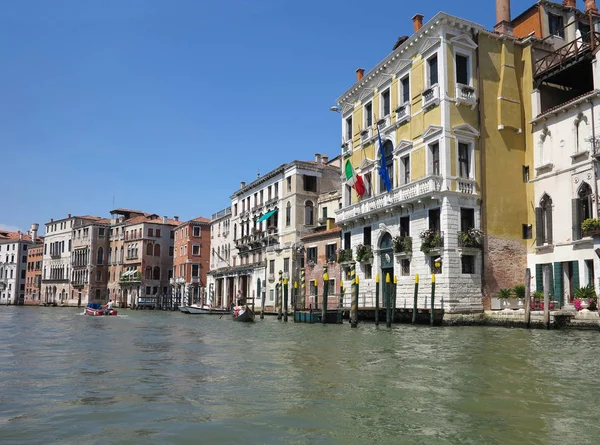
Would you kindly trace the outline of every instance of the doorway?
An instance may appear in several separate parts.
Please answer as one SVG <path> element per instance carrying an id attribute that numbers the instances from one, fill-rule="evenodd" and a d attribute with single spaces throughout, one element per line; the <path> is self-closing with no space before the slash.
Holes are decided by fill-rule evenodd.
<path id="1" fill-rule="evenodd" d="M 384 296 L 383 286 L 386 282 L 386 278 L 389 273 L 391 283 L 393 283 L 394 277 L 394 259 L 392 237 L 390 233 L 385 233 L 382 237 L 379 244 L 380 256 L 380 265 L 381 275 L 380 284 L 382 287 L 380 290 L 380 295 Z M 383 297 L 382 306 L 387 307 L 385 297 Z"/>

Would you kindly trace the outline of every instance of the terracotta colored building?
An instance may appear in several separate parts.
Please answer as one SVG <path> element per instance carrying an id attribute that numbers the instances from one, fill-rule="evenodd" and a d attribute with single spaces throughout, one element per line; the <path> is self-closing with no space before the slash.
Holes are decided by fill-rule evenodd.
<path id="1" fill-rule="evenodd" d="M 171 283 L 173 296 L 175 300 L 185 305 L 201 302 L 205 303 L 204 297 L 207 284 L 207 272 L 209 268 L 211 242 L 210 238 L 211 232 L 211 220 L 203 217 L 198 217 L 182 224 L 174 230 L 173 278 Z"/>
<path id="2" fill-rule="evenodd" d="M 25 294 L 24 305 L 38 305 L 42 303 L 41 298 L 41 291 L 40 293 L 42 275 L 43 253 L 44 246 L 43 243 L 43 237 L 40 237 L 33 240 L 34 244 L 28 248 L 28 253 L 25 286 Z"/>

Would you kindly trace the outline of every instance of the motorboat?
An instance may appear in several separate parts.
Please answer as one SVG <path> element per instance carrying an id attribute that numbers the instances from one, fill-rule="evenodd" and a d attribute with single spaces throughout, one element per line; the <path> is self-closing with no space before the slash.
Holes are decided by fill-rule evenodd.
<path id="1" fill-rule="evenodd" d="M 116 309 L 112 308 L 107 313 L 105 309 L 100 304 L 94 303 L 90 303 L 86 305 L 84 314 L 94 316 L 115 316 L 119 313 Z"/>

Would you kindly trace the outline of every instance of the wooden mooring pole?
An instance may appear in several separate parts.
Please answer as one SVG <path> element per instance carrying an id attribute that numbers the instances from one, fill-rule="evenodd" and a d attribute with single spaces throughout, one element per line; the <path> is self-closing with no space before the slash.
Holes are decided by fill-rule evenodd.
<path id="1" fill-rule="evenodd" d="M 266 300 L 266 292 L 261 292 L 261 282 L 259 277 L 257 284 L 258 294 L 261 295 L 261 304 L 262 302 L 261 308 L 260 319 L 264 319 L 265 303 L 266 303 L 265 298 Z"/>
<path id="2" fill-rule="evenodd" d="M 391 327 L 391 295 L 390 289 L 391 291 L 390 276 L 387 272 L 386 276 L 384 288 L 384 296 L 386 304 L 386 325 L 388 328 Z"/>
<path id="3" fill-rule="evenodd" d="M 431 302 L 430 311 L 431 309 L 430 318 L 430 326 L 434 326 L 434 312 L 435 292 L 435 285 L 436 283 L 435 274 L 432 274 L 431 283 Z"/>
<path id="4" fill-rule="evenodd" d="M 417 310 L 418 287 L 419 283 L 419 278 L 418 274 L 415 275 L 414 296 L 413 306 L 412 321 L 412 325 L 416 324 Z"/>
<path id="5" fill-rule="evenodd" d="M 351 299 L 350 322 L 351 328 L 356 328 L 358 321 L 358 297 L 359 285 L 358 278 L 356 275 L 355 264 L 352 264 L 351 268 L 352 292 Z"/>
<path id="6" fill-rule="evenodd" d="M 278 294 L 277 309 L 278 311 L 277 320 L 281 320 L 283 318 L 282 309 L 283 284 L 283 273 L 280 269 L 279 274 L 279 288 L 277 294 Z"/>
<path id="7" fill-rule="evenodd" d="M 283 290 L 284 296 L 284 322 L 288 322 L 288 293 L 289 291 L 288 278 L 285 278 L 284 281 L 284 292 Z"/>
<path id="8" fill-rule="evenodd" d="M 341 315 L 343 307 L 344 291 L 343 280 L 340 280 L 340 297 L 338 303 L 338 308 L 339 318 L 340 322 L 343 322 L 342 319 Z"/>
<path id="9" fill-rule="evenodd" d="M 543 271 L 544 298 L 544 306 L 543 321 L 544 325 L 548 330 L 550 327 L 550 315 L 549 304 L 550 302 L 549 298 L 550 294 L 549 291 L 550 287 L 549 268 L 551 266 L 544 266 Z"/>
<path id="10" fill-rule="evenodd" d="M 392 314 L 391 318 L 392 323 L 395 323 L 396 310 L 397 298 L 397 278 L 394 274 L 393 278 L 392 297 Z"/>
<path id="11" fill-rule="evenodd" d="M 296 316 L 298 300 L 298 282 L 296 281 L 294 281 L 294 296 L 292 301 L 293 307 L 293 312 L 294 322 L 296 322 Z"/>
<path id="12" fill-rule="evenodd" d="M 313 280 L 314 288 L 314 303 L 313 301 L 315 311 L 319 310 L 318 309 L 318 283 L 317 279 L 315 279 Z"/>
<path id="13" fill-rule="evenodd" d="M 380 279 L 379 272 L 378 274 L 377 272 L 375 282 L 376 280 L 375 305 L 375 325 L 378 326 L 379 324 L 379 311 L 380 293 L 380 289 L 379 282 L 380 284 Z"/>
<path id="14" fill-rule="evenodd" d="M 306 289 L 305 282 L 305 270 L 303 267 L 301 270 L 301 282 L 300 289 L 301 287 L 302 304 L 302 308 L 306 310 L 306 296 L 305 287 Z"/>
<path id="15" fill-rule="evenodd" d="M 524 300 L 525 308 L 525 323 L 527 328 L 530 328 L 531 316 L 531 272 L 529 268 L 527 268 L 525 274 L 525 302 Z"/>
<path id="16" fill-rule="evenodd" d="M 322 321 L 321 319 L 322 325 L 326 323 L 327 310 L 328 304 L 328 297 L 329 279 L 327 266 L 324 266 L 323 281 L 322 316 L 321 315 Z"/>

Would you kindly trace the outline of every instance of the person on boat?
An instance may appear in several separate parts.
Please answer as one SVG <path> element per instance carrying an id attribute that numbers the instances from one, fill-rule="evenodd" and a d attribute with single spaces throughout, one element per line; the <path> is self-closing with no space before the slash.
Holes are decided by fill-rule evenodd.
<path id="1" fill-rule="evenodd" d="M 110 313 L 113 307 L 113 304 L 112 299 L 109 299 L 109 302 L 105 305 L 103 306 L 104 312 L 107 316 Z"/>
<path id="2" fill-rule="evenodd" d="M 243 301 L 242 293 L 243 292 L 239 289 L 237 293 L 237 306 L 241 306 Z"/>

